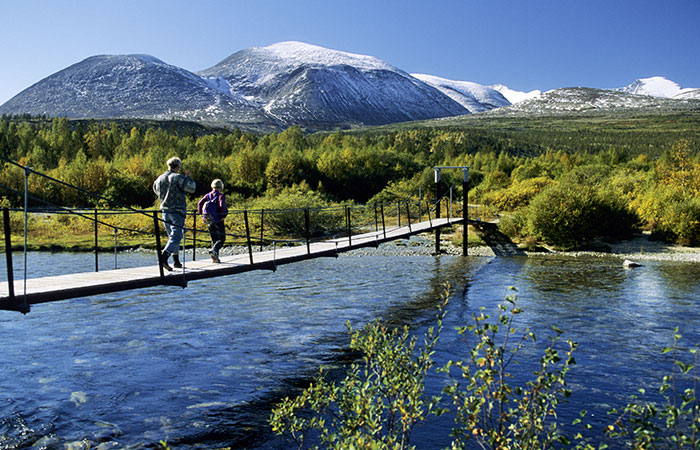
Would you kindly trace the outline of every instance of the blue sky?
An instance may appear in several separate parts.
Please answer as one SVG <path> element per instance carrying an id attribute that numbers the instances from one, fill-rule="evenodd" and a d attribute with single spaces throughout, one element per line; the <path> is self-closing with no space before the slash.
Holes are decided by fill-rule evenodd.
<path id="1" fill-rule="evenodd" d="M 97 0 L 0 0 L 0 104 L 48 75 L 97 54 L 149 54 L 171 64 L 193 71 L 206 69 L 238 50 L 292 40 L 344 51 L 375 56 L 410 73 L 424 73 L 457 80 L 489 84 L 502 83 L 517 91 L 546 90 L 570 86 L 609 88 L 624 86 L 639 78 L 661 75 L 686 87 L 700 88 L 700 0 L 401 0 L 187 0 L 121 0 L 117 2 Z"/>

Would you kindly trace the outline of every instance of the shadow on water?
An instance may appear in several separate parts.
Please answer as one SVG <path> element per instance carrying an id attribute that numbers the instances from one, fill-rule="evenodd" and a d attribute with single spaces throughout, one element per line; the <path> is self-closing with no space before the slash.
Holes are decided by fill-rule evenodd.
<path id="1" fill-rule="evenodd" d="M 332 350 L 319 360 L 320 364 L 306 368 L 304 376 L 285 377 L 281 379 L 277 388 L 243 405 L 208 412 L 204 419 L 210 427 L 208 431 L 182 435 L 167 442 L 174 448 L 199 448 L 206 449 L 219 447 L 280 449 L 289 448 L 289 443 L 284 439 L 273 435 L 267 422 L 274 405 L 287 396 L 294 396 L 307 387 L 322 365 L 327 379 L 338 381 L 343 378 L 346 370 L 351 363 L 358 361 L 361 355 L 353 352 L 347 346 L 349 338 L 345 330 L 319 336 L 311 345 L 321 345 Z M 449 283 L 451 303 L 457 308 L 463 307 L 469 282 L 487 261 L 483 258 L 439 257 L 435 259 L 431 277 L 426 285 L 426 290 L 412 297 L 410 301 L 391 305 L 375 319 L 390 326 L 407 326 L 415 331 L 434 325 L 438 307 Z"/>

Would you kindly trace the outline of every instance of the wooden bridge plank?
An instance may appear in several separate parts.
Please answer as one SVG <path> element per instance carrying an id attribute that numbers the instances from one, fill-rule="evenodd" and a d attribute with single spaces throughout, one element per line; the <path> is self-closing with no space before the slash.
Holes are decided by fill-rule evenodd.
<path id="1" fill-rule="evenodd" d="M 187 282 L 206 278 L 229 275 L 254 270 L 275 270 L 276 266 L 319 257 L 333 257 L 342 252 L 369 246 L 377 246 L 382 243 L 430 231 L 443 227 L 462 223 L 462 219 L 454 218 L 446 218 L 412 224 L 396 229 L 376 231 L 345 237 L 310 244 L 310 252 L 305 245 L 280 248 L 253 253 L 253 265 L 248 253 L 221 257 L 221 264 L 216 264 L 207 260 L 187 261 L 184 269 L 177 269 L 168 273 L 161 279 L 157 265 L 141 267 L 62 275 L 27 279 L 26 299 L 28 305 L 47 302 L 161 285 L 187 286 Z M 14 280 L 15 299 L 9 298 L 9 287 L 7 282 L 0 283 L 0 309 L 18 310 L 25 302 L 24 280 Z"/>

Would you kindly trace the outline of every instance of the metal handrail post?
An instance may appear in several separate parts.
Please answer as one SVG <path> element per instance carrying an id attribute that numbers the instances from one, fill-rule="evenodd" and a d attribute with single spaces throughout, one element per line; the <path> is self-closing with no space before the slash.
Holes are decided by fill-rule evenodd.
<path id="1" fill-rule="evenodd" d="M 27 241 L 28 229 L 28 180 L 32 170 L 30 167 L 25 167 L 25 181 L 24 204 L 24 279 L 23 284 L 24 296 L 23 313 L 28 313 L 30 309 L 27 300 L 27 249 L 28 245 Z"/>
<path id="2" fill-rule="evenodd" d="M 306 236 L 307 254 L 310 254 L 310 224 L 309 209 L 305 207 L 304 211 L 305 217 L 305 228 Z"/>
<path id="3" fill-rule="evenodd" d="M 407 207 L 407 216 L 408 226 L 409 232 L 412 232 L 411 226 L 410 207 L 410 202 L 407 201 L 406 203 Z"/>
<path id="4" fill-rule="evenodd" d="M 383 232 L 384 239 L 386 239 L 386 227 L 385 222 L 384 207 L 383 202 L 380 207 L 381 209 L 382 228 Z"/>
<path id="5" fill-rule="evenodd" d="M 96 208 L 94 211 L 94 239 L 95 261 L 95 272 L 98 272 L 99 270 L 98 251 L 99 253 L 98 246 L 98 212 Z"/>
<path id="6" fill-rule="evenodd" d="M 401 228 L 401 225 L 400 202 L 397 202 L 397 223 L 398 221 L 397 227 L 400 228 Z"/>
<path id="7" fill-rule="evenodd" d="M 377 205 L 375 202 L 374 207 L 375 225 L 375 232 L 378 232 L 378 218 Z"/>
<path id="8" fill-rule="evenodd" d="M 430 205 L 428 200 L 427 203 L 427 211 L 430 227 L 432 227 L 432 219 L 430 209 L 431 211 Z"/>
<path id="9" fill-rule="evenodd" d="M 249 226 L 248 215 L 247 210 L 244 210 L 244 218 L 246 230 L 247 245 L 248 249 L 250 263 L 252 266 L 253 262 L 253 257 Z"/>
<path id="10" fill-rule="evenodd" d="M 12 258 L 12 252 L 11 235 L 9 211 L 9 208 L 3 208 L 3 221 L 4 227 L 6 255 L 7 277 L 9 296 L 12 302 L 15 296 L 14 287 L 14 282 Z"/>
<path id="11" fill-rule="evenodd" d="M 161 280 L 164 279 L 164 271 L 163 266 L 161 263 L 162 256 L 161 253 L 161 248 L 160 231 L 157 213 L 157 211 L 154 211 L 153 214 L 155 231 L 156 243 L 157 258 L 158 262 L 159 272 Z"/>
<path id="12" fill-rule="evenodd" d="M 264 209 L 265 208 L 261 209 L 260 230 L 260 249 L 261 253 L 263 251 L 264 239 Z"/>
<path id="13" fill-rule="evenodd" d="M 419 200 L 418 204 L 419 208 L 419 222 L 422 222 L 422 189 L 423 188 L 419 187 Z"/>
<path id="14" fill-rule="evenodd" d="M 197 215 L 198 211 L 194 209 L 193 215 L 193 219 L 192 232 L 193 236 L 192 253 L 192 261 L 196 261 L 196 255 L 197 235 L 196 237 L 197 229 Z"/>
<path id="15" fill-rule="evenodd" d="M 453 186 L 450 187 L 449 196 L 449 206 L 448 217 L 450 220 L 453 216 Z"/>
<path id="16" fill-rule="evenodd" d="M 117 234 L 118 230 L 117 227 L 115 227 L 113 228 L 114 232 L 114 269 L 117 269 Z"/>

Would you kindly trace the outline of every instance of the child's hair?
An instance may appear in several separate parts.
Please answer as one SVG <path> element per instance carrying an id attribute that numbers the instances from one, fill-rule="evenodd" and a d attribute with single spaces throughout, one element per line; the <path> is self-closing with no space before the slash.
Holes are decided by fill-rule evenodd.
<path id="1" fill-rule="evenodd" d="M 214 179 L 211 184 L 211 187 L 214 189 L 223 189 L 224 186 L 222 180 L 218 179 Z"/>

